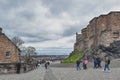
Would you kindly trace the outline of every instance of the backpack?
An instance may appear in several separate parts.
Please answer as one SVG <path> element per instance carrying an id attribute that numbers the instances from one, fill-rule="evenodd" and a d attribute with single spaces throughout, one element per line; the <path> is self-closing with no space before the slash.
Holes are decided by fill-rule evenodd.
<path id="1" fill-rule="evenodd" d="M 110 64 L 110 60 L 108 58 L 108 66 Z"/>

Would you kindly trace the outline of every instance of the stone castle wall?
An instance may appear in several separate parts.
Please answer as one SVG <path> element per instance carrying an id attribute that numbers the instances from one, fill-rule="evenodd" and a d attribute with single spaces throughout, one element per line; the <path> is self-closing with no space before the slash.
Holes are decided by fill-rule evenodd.
<path id="1" fill-rule="evenodd" d="M 91 50 L 96 48 L 100 45 L 102 45 L 106 47 L 108 46 L 115 41 L 119 41 L 120 39 L 120 12 L 110 12 L 109 14 L 105 15 L 101 15 L 98 17 L 93 18 L 89 23 L 86 28 L 85 28 L 81 30 L 81 34 L 76 33 L 76 43 L 74 45 L 74 50 L 77 50 L 82 51 L 84 49 Z"/>

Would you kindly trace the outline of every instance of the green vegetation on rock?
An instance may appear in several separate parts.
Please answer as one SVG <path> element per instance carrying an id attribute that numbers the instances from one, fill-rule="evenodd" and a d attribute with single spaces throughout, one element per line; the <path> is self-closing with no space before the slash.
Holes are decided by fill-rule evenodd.
<path id="1" fill-rule="evenodd" d="M 82 52 L 78 51 L 74 51 L 71 56 L 70 56 L 61 62 L 64 63 L 74 63 L 78 60 L 83 58 L 85 54 L 85 51 Z"/>

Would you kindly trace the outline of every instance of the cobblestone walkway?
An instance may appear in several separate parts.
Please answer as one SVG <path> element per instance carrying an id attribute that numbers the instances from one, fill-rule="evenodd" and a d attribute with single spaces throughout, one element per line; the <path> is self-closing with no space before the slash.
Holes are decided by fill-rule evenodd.
<path id="1" fill-rule="evenodd" d="M 44 80 L 45 71 L 44 68 L 40 67 L 39 68 L 29 72 L 20 74 L 10 74 L 4 75 L 0 75 L 0 80 Z"/>
<path id="2" fill-rule="evenodd" d="M 68 68 L 60 67 L 62 68 L 54 67 L 48 67 L 50 68 L 46 70 L 42 67 L 38 67 L 40 68 L 34 70 L 27 73 L 18 74 L 14 74 L 0 75 L 0 80 L 120 80 L 120 68 L 112 68 L 111 72 L 105 72 L 101 70 L 103 69 L 96 69 L 90 68 L 86 70 L 80 70 L 78 71 L 74 68 Z"/>
<path id="3" fill-rule="evenodd" d="M 48 69 L 45 74 L 44 79 L 45 80 L 57 80 L 57 79 L 54 75 L 51 69 Z"/>
<path id="4" fill-rule="evenodd" d="M 105 72 L 101 70 L 103 69 L 93 69 L 91 68 L 87 70 L 81 70 L 77 71 L 76 69 L 72 68 L 52 68 L 54 76 L 56 76 L 57 80 L 120 80 L 120 68 L 115 68 L 111 70 L 113 71 L 109 72 Z"/>

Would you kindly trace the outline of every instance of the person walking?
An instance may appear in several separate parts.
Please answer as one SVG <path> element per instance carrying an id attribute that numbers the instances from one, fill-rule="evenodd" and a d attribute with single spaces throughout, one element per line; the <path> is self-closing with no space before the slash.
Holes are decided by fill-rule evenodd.
<path id="1" fill-rule="evenodd" d="M 19 61 L 16 65 L 16 73 L 19 74 L 21 69 L 21 63 Z"/>
<path id="2" fill-rule="evenodd" d="M 76 63 L 76 67 L 77 71 L 80 70 L 81 70 L 80 65 L 80 60 L 77 60 Z"/>
<path id="3" fill-rule="evenodd" d="M 45 69 L 49 68 L 48 67 L 48 63 L 46 61 L 45 63 Z"/>
<path id="4" fill-rule="evenodd" d="M 99 55 L 97 57 L 97 68 L 101 68 L 102 67 L 101 64 L 101 59 Z"/>
<path id="5" fill-rule="evenodd" d="M 88 57 L 84 57 L 83 64 L 83 69 L 85 69 L 86 71 L 88 62 L 87 58 Z"/>
<path id="6" fill-rule="evenodd" d="M 104 71 L 107 71 L 107 69 L 110 73 L 110 66 L 109 68 L 110 62 L 110 58 L 107 56 L 105 56 L 105 60 Z"/>
<path id="7" fill-rule="evenodd" d="M 97 62 L 98 64 L 97 60 L 97 56 L 95 54 L 93 58 L 94 62 L 94 67 L 96 70 L 97 66 Z"/>

